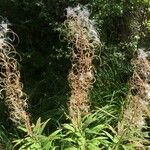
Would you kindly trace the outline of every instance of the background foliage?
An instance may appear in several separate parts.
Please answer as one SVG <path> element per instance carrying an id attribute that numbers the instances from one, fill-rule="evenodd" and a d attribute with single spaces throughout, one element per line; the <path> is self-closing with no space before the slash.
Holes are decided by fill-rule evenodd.
<path id="1" fill-rule="evenodd" d="M 101 49 L 98 53 L 100 59 L 96 59 L 94 63 L 97 69 L 96 76 L 97 80 L 91 93 L 91 101 L 92 107 L 103 107 L 107 105 L 113 105 L 116 111 L 115 116 L 119 118 L 119 115 L 122 111 L 122 109 L 126 102 L 125 100 L 128 92 L 128 82 L 132 74 L 132 67 L 130 62 L 136 49 L 140 47 L 149 49 L 150 31 L 150 15 L 149 0 L 110 0 L 112 1 L 104 0 L 85 0 L 87 1 L 79 0 L 1 0 L 0 7 L 0 15 L 8 19 L 11 25 L 10 26 L 18 35 L 20 39 L 19 45 L 14 42 L 18 51 L 22 57 L 21 66 L 22 81 L 24 84 L 24 88 L 29 97 L 29 111 L 32 117 L 33 123 L 40 117 L 44 121 L 51 117 L 51 121 L 48 124 L 45 132 L 47 135 L 53 131 L 62 123 L 67 123 L 68 121 L 63 113 L 67 111 L 67 105 L 69 90 L 67 78 L 68 72 L 71 67 L 69 56 L 70 56 L 69 46 L 60 31 L 63 30 L 63 23 L 66 18 L 66 8 L 69 6 L 76 6 L 77 4 L 86 5 L 91 12 L 91 19 L 95 19 L 97 29 L 100 35 L 101 43 Z M 2 144 L 8 141 L 6 129 L 14 133 L 17 138 L 23 135 L 18 130 L 14 129 L 12 122 L 9 120 L 7 107 L 0 100 L 0 124 L 5 128 L 0 128 L 2 131 L 0 135 L 0 141 Z M 109 123 L 113 126 L 115 126 L 118 119 Z M 13 139 L 16 137 L 8 135 Z"/>

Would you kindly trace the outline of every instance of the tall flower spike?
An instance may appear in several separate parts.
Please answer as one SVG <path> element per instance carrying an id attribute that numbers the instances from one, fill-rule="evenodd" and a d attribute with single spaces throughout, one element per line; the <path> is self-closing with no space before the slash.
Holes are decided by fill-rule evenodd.
<path id="1" fill-rule="evenodd" d="M 7 22 L 2 21 L 0 25 L 0 66 L 1 70 L 0 75 L 0 89 L 1 87 L 0 93 L 1 99 L 2 97 L 5 101 L 10 111 L 10 117 L 15 123 L 19 123 L 23 122 L 24 123 L 29 134 L 31 134 L 32 130 L 31 129 L 29 116 L 26 111 L 27 106 L 26 99 L 27 101 L 27 96 L 23 91 L 23 85 L 20 81 L 20 78 L 19 65 L 15 57 L 17 55 L 17 51 L 16 53 L 15 49 L 11 43 L 12 42 L 14 41 L 16 36 L 17 36 L 14 32 L 9 29 L 8 30 L 8 26 Z M 9 38 L 9 34 L 13 35 L 12 36 L 12 39 Z"/>
<path id="2" fill-rule="evenodd" d="M 133 59 L 132 64 L 133 64 L 133 68 L 134 70 L 132 78 L 130 82 L 131 89 L 132 99 L 130 103 L 133 112 L 132 112 L 134 116 L 132 120 L 132 124 L 133 124 L 138 127 L 142 128 L 142 127 L 145 123 L 145 117 L 150 117 L 150 113 L 149 109 L 150 99 L 150 62 L 148 59 L 148 58 L 150 55 L 148 52 L 144 52 L 144 50 L 140 49 L 137 52 L 138 55 L 136 59 Z M 131 114 L 130 116 L 132 116 Z"/>
<path id="3" fill-rule="evenodd" d="M 70 84 L 71 92 L 71 94 L 69 104 L 69 111 L 71 119 L 74 124 L 78 124 L 79 118 L 88 113 L 89 113 L 90 108 L 89 95 L 90 89 L 92 88 L 93 84 L 95 81 L 94 74 L 95 70 L 94 66 L 92 62 L 95 56 L 95 49 L 99 48 L 100 42 L 99 37 L 97 32 L 94 27 L 94 22 L 88 18 L 90 14 L 87 8 L 78 5 L 78 6 L 74 8 L 69 7 L 65 10 L 67 10 L 67 19 L 65 22 L 65 24 L 68 30 L 68 40 L 72 46 L 72 58 L 71 56 L 72 67 L 69 73 L 68 79 Z"/>
<path id="4" fill-rule="evenodd" d="M 124 113 L 123 118 L 121 124 L 125 124 L 123 125 L 119 132 L 121 134 L 127 129 L 129 133 L 130 131 L 131 130 L 139 131 L 142 137 L 143 133 L 142 130 L 146 125 L 145 119 L 148 118 L 150 118 L 150 62 L 149 58 L 150 54 L 149 52 L 144 52 L 144 50 L 143 49 L 139 49 L 137 52 L 137 57 L 132 60 L 133 70 L 133 75 L 130 81 L 130 91 L 131 95 L 129 98 L 129 103 Z M 143 140 L 139 141 L 141 145 L 143 144 L 142 141 Z M 137 141 L 130 141 L 134 143 Z"/>

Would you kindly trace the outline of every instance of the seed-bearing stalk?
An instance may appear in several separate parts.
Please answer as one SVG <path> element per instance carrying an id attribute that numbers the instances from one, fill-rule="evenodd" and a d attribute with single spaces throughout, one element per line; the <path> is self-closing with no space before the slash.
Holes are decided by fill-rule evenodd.
<path id="1" fill-rule="evenodd" d="M 94 74 L 95 70 L 93 63 L 92 63 L 95 56 L 95 49 L 100 45 L 100 41 L 97 32 L 94 27 L 94 23 L 93 21 L 89 19 L 89 12 L 86 8 L 78 6 L 74 8 L 67 7 L 67 19 L 65 22 L 65 24 L 68 30 L 67 37 L 69 42 L 72 46 L 72 54 L 71 59 L 72 67 L 69 73 L 68 79 L 70 84 L 71 92 L 71 94 L 69 104 L 69 112 L 71 119 L 74 124 L 78 124 L 79 118 L 88 113 L 89 113 L 90 109 L 89 92 L 92 87 L 95 80 Z"/>
<path id="2" fill-rule="evenodd" d="M 120 125 L 122 125 L 118 128 L 119 130 L 119 135 L 122 135 L 120 134 L 125 133 L 124 137 L 126 134 L 130 134 L 133 131 L 137 131 L 140 136 L 138 137 L 142 138 L 137 142 L 136 140 L 134 141 L 129 141 L 136 144 L 139 144 L 140 147 L 144 147 L 144 145 L 143 144 L 147 142 L 145 138 L 143 137 L 145 136 L 142 130 L 146 125 L 146 118 L 150 118 L 150 110 L 149 112 L 150 106 L 150 62 L 149 58 L 150 54 L 142 49 L 138 49 L 137 51 L 137 55 L 136 57 L 132 59 L 133 70 L 133 74 L 131 79 L 129 83 L 130 88 L 128 100 L 129 100 L 128 104 L 124 112 L 122 121 L 121 121 Z M 136 134 L 132 135 L 135 136 L 135 135 Z"/>
<path id="3" fill-rule="evenodd" d="M 16 123 L 24 123 L 28 132 L 28 134 L 31 134 L 32 132 L 29 116 L 26 110 L 27 108 L 27 96 L 23 91 L 23 85 L 20 81 L 20 77 L 19 64 L 16 59 L 15 56 L 18 55 L 14 47 L 14 46 L 10 43 L 14 41 L 16 36 L 17 36 L 14 32 L 9 29 L 8 28 L 8 24 L 3 21 L 2 21 L 0 25 L 0 66 L 1 70 L 0 75 L 0 89 L 1 87 L 0 94 L 1 98 L 4 99 L 8 107 L 10 112 L 10 119 Z M 9 34 L 13 35 L 12 36 L 12 39 L 9 38 Z"/>

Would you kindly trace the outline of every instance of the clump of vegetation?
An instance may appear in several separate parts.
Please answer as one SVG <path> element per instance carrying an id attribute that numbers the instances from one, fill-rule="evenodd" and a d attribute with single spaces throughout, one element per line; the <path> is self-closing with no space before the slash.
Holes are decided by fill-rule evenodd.
<path id="1" fill-rule="evenodd" d="M 73 45 L 71 50 L 72 52 L 71 61 L 72 65 L 72 69 L 70 70 L 68 78 L 70 83 L 71 93 L 69 105 L 69 113 L 73 123 L 78 124 L 79 118 L 84 115 L 88 113 L 90 108 L 89 93 L 95 81 L 94 72 L 95 72 L 95 68 L 93 64 L 93 60 L 95 56 L 95 49 L 99 47 L 100 43 L 99 37 L 97 32 L 95 28 L 94 27 L 94 21 L 90 20 L 89 17 L 89 11 L 85 8 L 78 5 L 78 6 L 74 8 L 68 7 L 67 10 L 67 19 L 65 22 L 66 28 L 67 26 L 68 34 L 67 32 L 68 41 Z"/>
<path id="2" fill-rule="evenodd" d="M 0 88 L 1 86 L 0 95 L 3 100 L 4 98 L 4 100 L 7 105 L 9 109 L 10 114 L 10 118 L 16 123 L 21 123 L 22 121 L 25 125 L 28 131 L 28 134 L 31 134 L 32 130 L 31 129 L 29 116 L 26 111 L 27 105 L 27 101 L 26 103 L 27 97 L 27 96 L 23 91 L 23 85 L 20 81 L 19 63 L 17 62 L 16 55 L 18 55 L 15 49 L 11 43 L 12 42 L 14 41 L 17 36 L 15 33 L 8 28 L 8 23 L 3 21 L 2 21 L 0 25 L 0 65 L 1 69 L 0 76 L 1 74 L 0 81 Z M 12 36 L 12 40 L 9 36 L 10 33 Z"/>
<path id="3" fill-rule="evenodd" d="M 130 113 L 125 117 L 129 117 L 129 116 L 133 119 L 129 119 L 131 124 L 138 127 L 143 126 L 145 123 L 145 117 L 149 117 L 150 114 L 149 109 L 149 101 L 150 95 L 149 91 L 150 87 L 149 83 L 150 67 L 150 63 L 148 59 L 149 55 L 148 52 L 145 52 L 141 49 L 140 48 L 137 52 L 137 57 L 134 58 L 132 62 L 134 71 L 130 82 L 132 98 L 134 100 L 131 100 L 131 109 L 133 109 L 131 115 L 129 115 Z"/>
<path id="4" fill-rule="evenodd" d="M 135 144 L 137 148 L 144 148 L 146 143 L 148 144 L 150 142 L 145 138 L 148 137 L 148 132 L 143 132 L 143 129 L 148 127 L 147 124 L 146 120 L 149 119 L 150 115 L 149 108 L 149 91 L 150 87 L 149 83 L 150 67 L 150 63 L 148 59 L 149 55 L 149 53 L 144 51 L 143 49 L 138 49 L 137 52 L 137 56 L 132 60 L 133 68 L 133 75 L 130 81 L 130 89 L 128 97 L 128 103 L 124 112 L 123 119 L 119 127 L 119 134 L 125 133 L 124 134 L 124 136 L 127 136 L 127 134 L 131 134 L 131 138 L 130 137 L 129 141 Z M 132 139 L 135 135 L 136 139 Z"/>
<path id="5" fill-rule="evenodd" d="M 26 0 L 22 1 L 18 0 L 8 1 L 0 4 L 0 13 L 13 23 L 13 29 L 18 35 L 8 28 L 8 23 L 2 19 L 0 26 L 0 107 L 1 105 L 0 114 L 0 149 L 13 150 L 11 149 L 22 150 L 98 150 L 145 150 L 149 149 L 149 91 L 150 87 L 149 82 L 150 71 L 149 52 L 149 31 L 150 0 L 113 1 L 103 0 L 82 1 L 74 0 L 46 0 L 34 1 Z M 21 38 L 17 53 L 14 46 L 17 41 L 18 36 Z M 21 56 L 23 59 L 19 64 L 17 60 Z M 29 111 L 32 117 L 31 123 Z M 66 39 L 61 41 L 62 36 Z M 142 46 L 144 50 L 138 48 Z M 95 23 L 97 28 L 95 30 Z"/>

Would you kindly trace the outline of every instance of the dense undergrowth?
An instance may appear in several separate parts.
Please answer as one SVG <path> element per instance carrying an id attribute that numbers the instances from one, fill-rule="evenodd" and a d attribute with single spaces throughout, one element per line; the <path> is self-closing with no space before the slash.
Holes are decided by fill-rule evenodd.
<path id="1" fill-rule="evenodd" d="M 110 2 L 106 0 L 95 0 L 83 2 L 71 0 L 55 1 L 33 1 L 25 0 L 23 1 L 16 0 L 6 3 L 0 4 L 1 19 L 0 30 L 0 65 L 1 69 L 0 80 L 0 117 L 0 149 L 9 150 L 97 150 L 150 150 L 149 131 L 150 126 L 149 121 L 150 114 L 149 110 L 150 70 L 149 50 L 150 28 L 149 22 L 150 10 L 150 0 L 136 0 L 122 1 L 122 0 Z M 12 25 L 3 17 L 7 17 L 10 21 Z M 13 28 L 17 35 L 13 31 L 9 29 Z M 17 47 L 18 40 L 18 36 L 20 41 Z M 13 13 L 17 17 L 12 17 Z M 7 10 L 6 7 L 12 8 Z"/>

